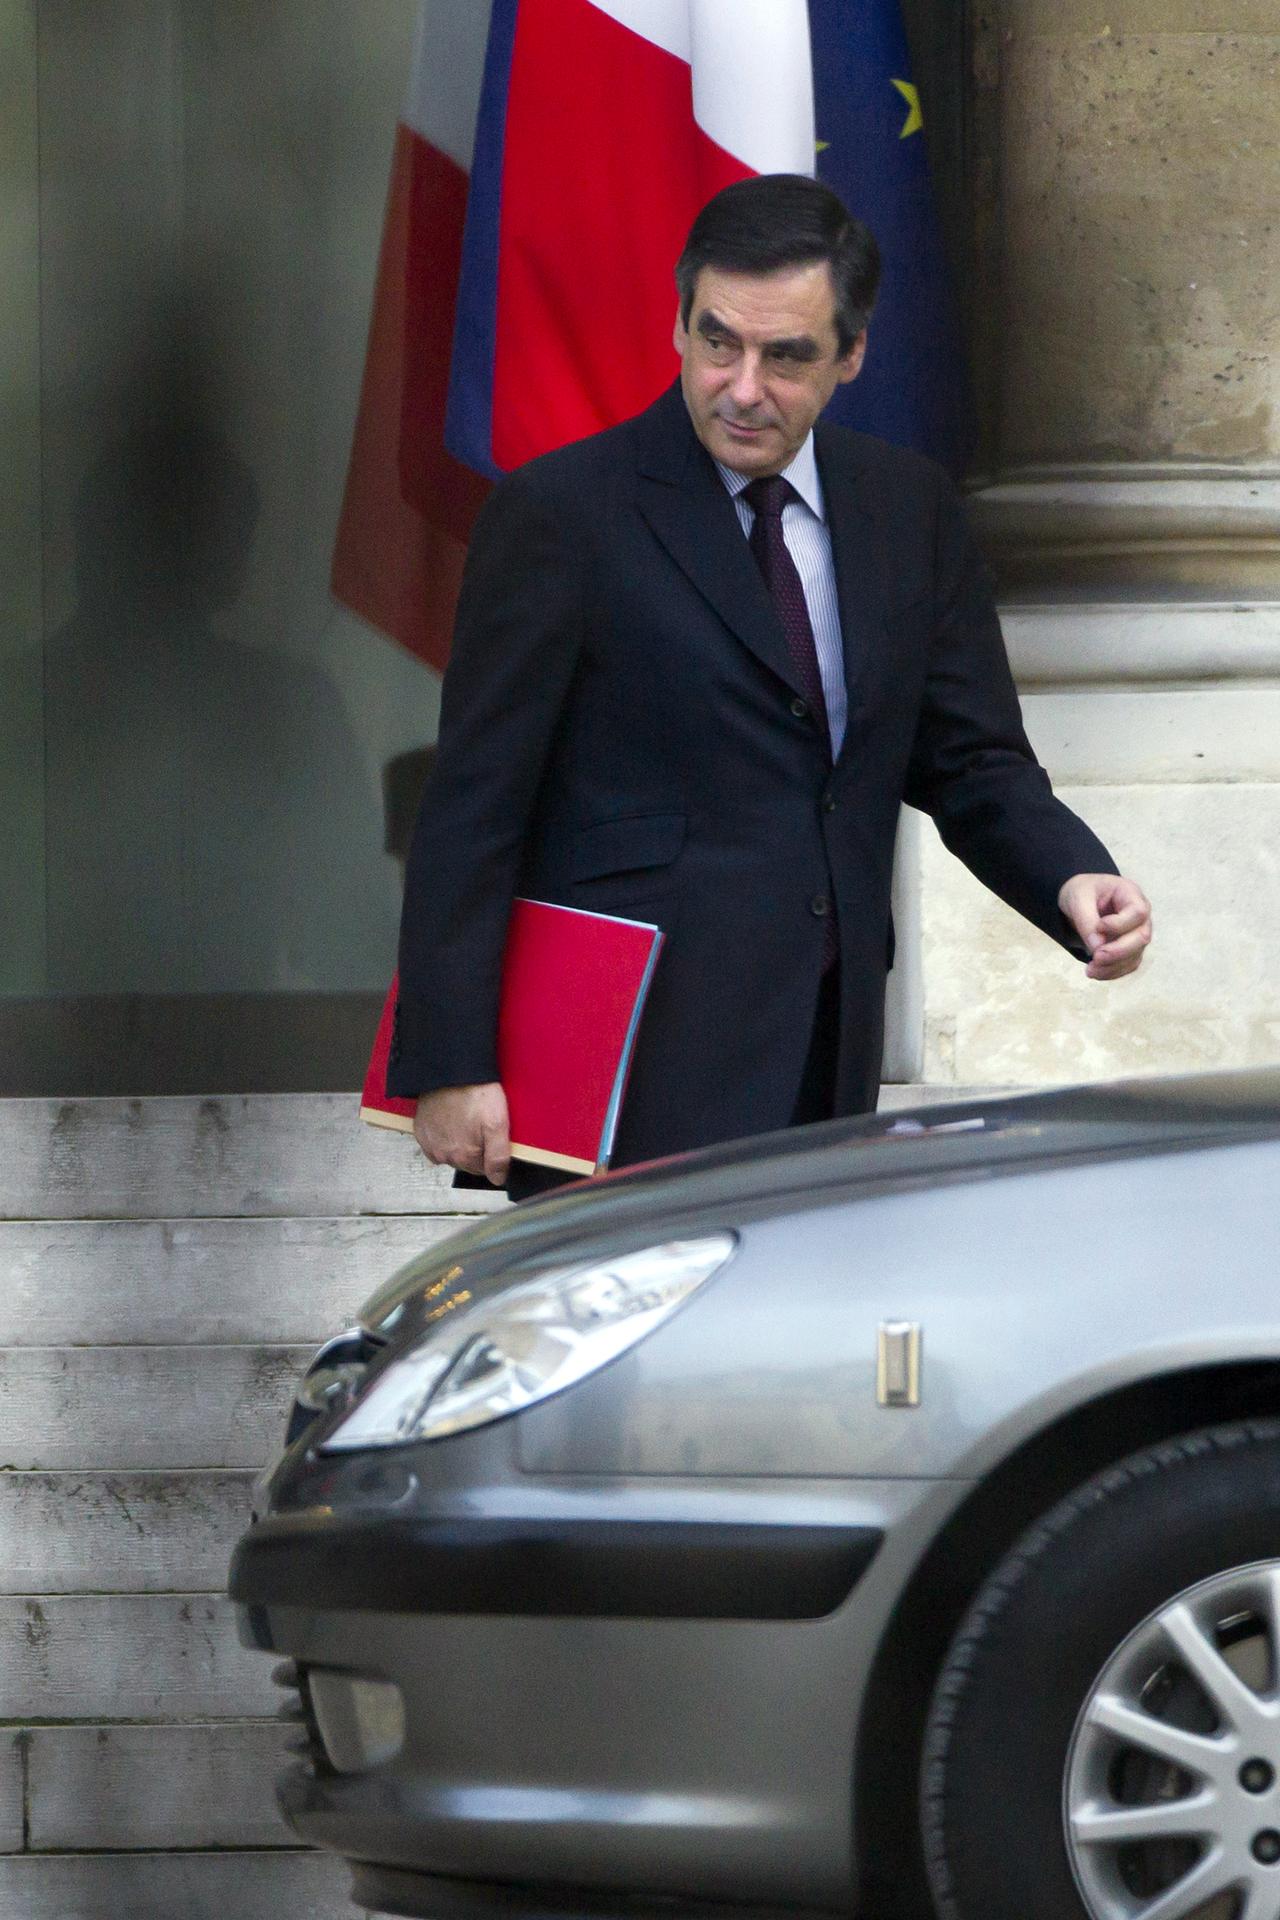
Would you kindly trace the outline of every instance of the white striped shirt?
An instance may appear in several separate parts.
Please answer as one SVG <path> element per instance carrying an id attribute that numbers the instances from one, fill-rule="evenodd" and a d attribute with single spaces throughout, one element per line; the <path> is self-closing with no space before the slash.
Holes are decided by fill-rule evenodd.
<path id="1" fill-rule="evenodd" d="M 799 574 L 815 642 L 828 717 L 833 759 L 839 755 L 847 721 L 847 697 L 834 561 L 811 431 L 792 462 L 782 473 L 801 498 L 787 502 L 782 514 L 783 538 Z M 715 466 L 732 498 L 744 535 L 749 537 L 755 514 L 742 496 L 752 477 L 735 472 L 717 461 Z"/>

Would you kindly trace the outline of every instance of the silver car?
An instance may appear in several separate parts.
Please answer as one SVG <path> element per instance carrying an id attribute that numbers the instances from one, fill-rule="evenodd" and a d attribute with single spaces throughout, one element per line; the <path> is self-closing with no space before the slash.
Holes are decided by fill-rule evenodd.
<path id="1" fill-rule="evenodd" d="M 1280 1885 L 1280 1072 L 1127 1083 L 837 1122 L 631 1170 L 498 1216 L 412 1262 L 315 1361 L 231 1572 L 246 1642 L 284 1657 L 281 1681 L 299 1691 L 305 1753 L 280 1786 L 285 1814 L 300 1837 L 348 1856 L 364 1907 L 433 1919 L 856 1915 L 904 1920 L 1278 1920 Z"/>

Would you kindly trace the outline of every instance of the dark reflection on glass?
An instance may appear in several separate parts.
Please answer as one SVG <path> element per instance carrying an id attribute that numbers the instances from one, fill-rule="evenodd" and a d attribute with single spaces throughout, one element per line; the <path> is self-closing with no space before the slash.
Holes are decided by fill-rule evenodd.
<path id="1" fill-rule="evenodd" d="M 363 767 L 333 682 L 314 665 L 269 646 L 247 645 L 219 630 L 219 616 L 238 598 L 260 510 L 254 476 L 218 433 L 191 419 L 172 417 L 134 431 L 95 461 L 74 506 L 78 605 L 72 619 L 47 643 L 45 679 L 49 987 L 55 994 L 295 989 L 378 985 L 394 950 L 395 896 L 382 849 L 377 794 Z"/>
<path id="2" fill-rule="evenodd" d="M 402 889 L 412 839 L 424 792 L 434 767 L 436 750 L 432 745 L 399 753 L 383 765 L 385 849 L 398 863 Z"/>

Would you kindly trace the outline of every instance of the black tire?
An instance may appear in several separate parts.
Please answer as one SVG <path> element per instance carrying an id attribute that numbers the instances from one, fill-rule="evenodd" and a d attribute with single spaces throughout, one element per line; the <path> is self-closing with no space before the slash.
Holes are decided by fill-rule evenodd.
<path id="1" fill-rule="evenodd" d="M 1280 1420 L 1216 1427 L 1151 1447 L 1096 1476 L 1029 1529 L 985 1583 L 956 1635 L 937 1682 L 926 1728 L 922 1770 L 922 1831 L 931 1887 L 940 1920 L 1089 1920 L 1070 1865 L 1063 1826 L 1064 1772 L 1076 1720 L 1103 1667 L 1130 1633 L 1183 1590 L 1234 1567 L 1280 1558 Z"/>

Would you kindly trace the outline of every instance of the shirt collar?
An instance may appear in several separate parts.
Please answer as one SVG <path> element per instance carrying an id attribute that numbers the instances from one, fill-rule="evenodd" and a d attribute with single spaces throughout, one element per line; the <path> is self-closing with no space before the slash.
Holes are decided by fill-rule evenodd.
<path id="1" fill-rule="evenodd" d="M 825 520 L 825 507 L 817 466 L 812 429 L 791 463 L 783 470 L 782 477 L 789 481 L 805 505 L 821 520 Z M 750 476 L 735 472 L 716 460 L 715 465 L 723 483 L 735 499 L 750 483 Z"/>

